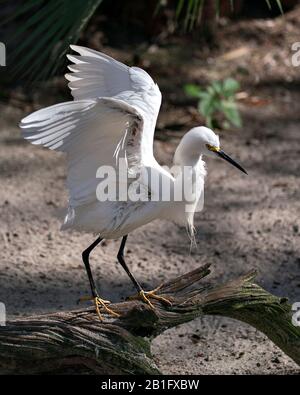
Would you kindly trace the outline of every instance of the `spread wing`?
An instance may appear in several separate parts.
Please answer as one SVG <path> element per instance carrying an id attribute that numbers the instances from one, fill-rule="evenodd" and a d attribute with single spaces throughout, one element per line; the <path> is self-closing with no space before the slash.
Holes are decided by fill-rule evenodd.
<path id="1" fill-rule="evenodd" d="M 51 149 L 66 152 L 68 157 L 68 174 L 67 183 L 70 193 L 70 206 L 75 207 L 89 203 L 96 199 L 96 188 L 99 181 L 96 177 L 97 168 L 104 165 L 116 167 L 117 159 L 122 156 L 126 158 L 128 170 L 140 168 L 153 162 L 153 137 L 155 125 L 161 102 L 161 95 L 159 89 L 148 74 L 139 68 L 129 67 L 101 53 L 82 47 L 72 46 L 81 56 L 69 55 L 69 59 L 75 63 L 69 67 L 72 73 L 67 75 L 74 100 L 73 102 L 61 103 L 38 111 L 24 118 L 20 124 L 24 138 L 34 144 L 38 144 Z"/>
<path id="2" fill-rule="evenodd" d="M 112 97 L 126 91 L 139 92 L 143 91 L 147 92 L 157 86 L 148 73 L 137 67 L 129 67 L 104 54 L 94 50 L 79 46 L 71 45 L 71 49 L 80 54 L 80 56 L 71 55 L 67 55 L 68 59 L 75 64 L 67 66 L 71 72 L 64 76 L 70 81 L 68 85 L 75 100 L 90 98 L 105 97 Z M 157 90 L 158 97 L 160 95 L 159 90 Z"/>
<path id="3" fill-rule="evenodd" d="M 122 151 L 126 152 L 128 170 L 140 163 L 141 136 L 143 129 L 143 120 L 139 113 L 132 107 L 117 99 L 101 98 L 94 100 L 82 100 L 58 104 L 38 111 L 23 119 L 20 124 L 24 138 L 33 144 L 40 145 L 54 150 L 66 152 L 68 159 L 68 170 L 67 183 L 70 193 L 70 204 L 73 208 L 83 204 L 90 203 L 96 199 L 96 189 L 100 179 L 95 178 L 99 166 L 110 166 L 115 168 Z"/>
<path id="4" fill-rule="evenodd" d="M 66 78 L 70 81 L 68 85 L 75 100 L 84 99 L 93 99 L 101 97 L 114 97 L 124 101 L 134 107 L 140 113 L 144 120 L 144 127 L 141 144 L 142 144 L 143 160 L 147 164 L 153 160 L 153 142 L 155 126 L 161 103 L 161 92 L 148 73 L 137 67 L 129 67 L 102 53 L 80 46 L 72 45 L 71 48 L 81 56 L 73 55 L 67 55 L 69 60 L 74 63 L 68 66 L 71 72 L 66 74 Z"/>

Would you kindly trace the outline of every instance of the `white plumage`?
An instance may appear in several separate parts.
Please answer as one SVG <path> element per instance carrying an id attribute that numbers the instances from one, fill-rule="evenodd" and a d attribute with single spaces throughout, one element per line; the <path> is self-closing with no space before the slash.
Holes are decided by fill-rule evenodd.
<path id="1" fill-rule="evenodd" d="M 131 273 L 124 259 L 124 250 L 128 234 L 138 227 L 158 218 L 174 220 L 186 225 L 192 240 L 194 235 L 193 219 L 196 210 L 201 210 L 203 206 L 204 178 L 206 174 L 202 154 L 221 157 L 245 172 L 243 168 L 235 162 L 220 149 L 218 136 L 210 129 L 203 127 L 192 128 L 182 139 L 175 153 L 174 163 L 177 167 L 172 174 L 161 167 L 153 157 L 153 139 L 156 122 L 161 102 L 161 94 L 157 85 L 146 72 L 136 67 L 128 67 L 104 54 L 78 46 L 71 46 L 80 56 L 68 55 L 73 64 L 69 66 L 71 73 L 66 74 L 74 101 L 59 104 L 37 111 L 23 119 L 20 124 L 24 138 L 32 143 L 66 153 L 68 166 L 67 185 L 69 192 L 69 206 L 62 229 L 75 229 L 99 234 L 98 238 L 81 254 L 86 268 L 92 295 L 99 318 L 103 319 L 100 309 L 116 317 L 120 315 L 107 306 L 108 302 L 100 298 L 92 274 L 89 262 L 89 253 L 105 238 L 122 238 L 117 258 L 133 282 L 138 292 L 138 296 L 152 308 L 150 297 L 170 305 L 169 299 L 156 295 L 155 291 L 146 292 Z M 98 188 L 104 186 L 106 179 L 98 178 L 99 170 L 104 168 L 112 169 L 117 177 L 109 182 L 117 189 L 124 184 L 129 192 L 133 188 L 139 191 L 140 199 L 121 199 L 119 194 L 116 199 L 103 200 L 99 199 Z M 187 185 L 189 194 L 185 194 Z M 153 179 L 159 181 L 153 184 Z"/>
<path id="2" fill-rule="evenodd" d="M 105 238 L 117 238 L 127 234 L 136 228 L 157 218 L 171 219 L 187 224 L 191 234 L 193 233 L 193 216 L 204 189 L 205 169 L 202 154 L 212 155 L 211 146 L 216 149 L 212 152 L 220 151 L 218 137 L 209 129 L 202 127 L 194 128 L 184 136 L 176 151 L 174 162 L 181 168 L 188 165 L 192 168 L 190 176 L 195 177 L 198 182 L 194 200 L 187 211 L 185 202 L 139 201 L 112 201 L 100 202 L 95 193 L 100 180 L 96 178 L 97 169 L 101 166 L 111 166 L 117 168 L 120 158 L 126 159 L 128 173 L 138 174 L 150 169 L 159 173 L 161 183 L 169 182 L 171 189 L 181 188 L 182 175 L 180 169 L 175 176 L 165 170 L 158 164 L 153 155 L 153 139 L 156 122 L 161 103 L 161 92 L 150 76 L 140 68 L 127 66 L 97 51 L 73 45 L 72 49 L 81 56 L 68 55 L 69 60 L 74 63 L 68 67 L 71 73 L 66 74 L 74 101 L 59 104 L 37 111 L 23 119 L 20 124 L 24 138 L 33 144 L 42 145 L 53 150 L 62 151 L 67 154 L 68 166 L 67 186 L 69 190 L 69 208 L 62 229 L 70 228 L 98 233 Z M 138 181 L 150 196 L 158 193 L 141 177 Z"/>

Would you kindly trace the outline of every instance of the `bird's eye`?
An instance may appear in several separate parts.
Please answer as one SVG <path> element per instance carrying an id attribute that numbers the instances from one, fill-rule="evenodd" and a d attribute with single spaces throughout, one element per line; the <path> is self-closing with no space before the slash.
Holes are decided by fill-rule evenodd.
<path id="1" fill-rule="evenodd" d="M 206 145 L 207 149 L 213 152 L 217 152 L 221 149 L 220 148 L 213 145 L 207 144 Z"/>

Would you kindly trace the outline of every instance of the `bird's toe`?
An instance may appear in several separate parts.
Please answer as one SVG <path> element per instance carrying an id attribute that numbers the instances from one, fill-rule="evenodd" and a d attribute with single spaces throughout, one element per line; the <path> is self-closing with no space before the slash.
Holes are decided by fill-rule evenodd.
<path id="1" fill-rule="evenodd" d="M 129 297 L 126 299 L 133 300 L 141 300 L 146 303 L 153 309 L 154 309 L 154 305 L 152 304 L 150 300 L 151 298 L 159 301 L 171 307 L 172 303 L 168 298 L 156 294 L 156 292 L 162 287 L 160 286 L 158 287 L 151 291 L 146 291 L 142 290 L 135 295 Z"/>
<path id="2" fill-rule="evenodd" d="M 95 309 L 96 307 L 96 312 L 100 320 L 103 321 L 103 317 L 102 314 L 103 312 L 107 313 L 107 314 L 117 318 L 121 316 L 117 313 L 108 307 L 107 304 L 109 304 L 112 302 L 103 299 L 98 296 L 92 299 L 94 299 Z"/>

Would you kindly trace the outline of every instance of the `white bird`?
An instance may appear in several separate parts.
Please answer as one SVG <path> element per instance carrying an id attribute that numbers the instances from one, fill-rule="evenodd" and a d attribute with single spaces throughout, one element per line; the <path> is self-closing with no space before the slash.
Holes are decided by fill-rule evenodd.
<path id="1" fill-rule="evenodd" d="M 101 310 L 117 316 L 106 304 L 110 303 L 100 298 L 90 269 L 89 256 L 92 250 L 104 239 L 114 239 L 122 237 L 121 245 L 117 256 L 118 260 L 129 276 L 137 289 L 139 297 L 153 307 L 149 298 L 154 298 L 168 304 L 168 300 L 155 294 L 155 290 L 146 293 L 131 273 L 124 260 L 124 250 L 128 234 L 137 228 L 158 218 L 172 220 L 186 225 L 192 238 L 194 212 L 200 208 L 204 191 L 205 165 L 202 155 L 217 156 L 226 160 L 245 173 L 247 172 L 220 149 L 219 137 L 211 130 L 205 127 L 195 127 L 184 135 L 174 155 L 174 162 L 177 166 L 177 173 L 173 175 L 161 167 L 153 156 L 153 140 L 156 122 L 161 103 L 161 92 L 148 73 L 137 67 L 129 67 L 100 52 L 72 44 L 71 48 L 81 56 L 68 55 L 68 59 L 74 64 L 68 66 L 71 73 L 66 75 L 74 100 L 54 105 L 37 111 L 24 118 L 20 123 L 24 138 L 33 144 L 40 145 L 56 151 L 64 151 L 67 155 L 68 165 L 67 186 L 69 190 L 69 206 L 62 229 L 71 229 L 96 233 L 100 236 L 82 253 L 91 288 L 92 296 L 98 315 L 102 320 Z M 135 183 L 148 196 L 148 200 L 129 200 L 100 201 L 97 195 L 97 187 L 102 183 L 96 176 L 98 169 L 102 166 L 109 166 L 119 174 L 119 164 L 122 157 L 125 173 L 131 176 L 128 188 Z M 182 181 L 185 167 L 187 168 L 192 190 L 196 186 L 192 200 L 183 199 L 179 202 L 172 197 L 166 202 L 157 188 L 152 186 L 146 176 L 150 171 L 158 177 L 160 187 L 167 185 L 171 192 L 182 189 Z"/>

